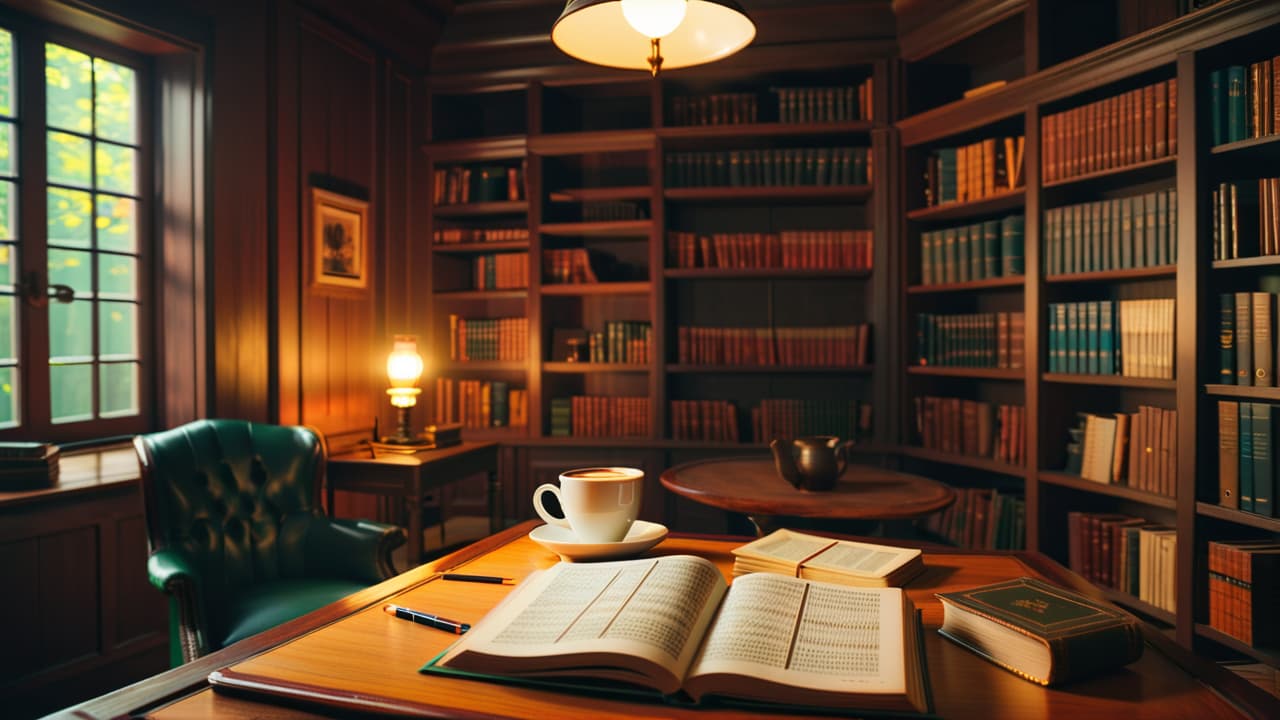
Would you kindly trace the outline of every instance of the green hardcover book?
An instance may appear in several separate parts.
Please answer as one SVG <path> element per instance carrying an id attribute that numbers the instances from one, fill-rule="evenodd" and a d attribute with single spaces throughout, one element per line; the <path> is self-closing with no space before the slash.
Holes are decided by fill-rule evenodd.
<path id="1" fill-rule="evenodd" d="M 1226 89 L 1225 70 L 1218 69 L 1210 72 L 1210 104 L 1212 145 L 1219 145 L 1226 142 Z"/>
<path id="2" fill-rule="evenodd" d="M 943 282 L 948 283 L 956 283 L 959 277 L 957 265 L 957 228 L 948 228 L 943 231 Z"/>
<path id="3" fill-rule="evenodd" d="M 1080 224 L 1080 233 L 1079 237 L 1082 244 L 1082 250 L 1083 264 L 1081 270 L 1085 272 L 1093 272 L 1099 270 L 1098 249 L 1093 231 L 1094 227 L 1092 221 L 1092 208 L 1090 203 L 1084 203 L 1079 205 L 1081 215 Z"/>
<path id="4" fill-rule="evenodd" d="M 1156 201 L 1157 193 L 1152 192 L 1142 196 L 1144 211 L 1144 227 L 1146 250 L 1146 266 L 1150 267 L 1163 264 L 1161 255 L 1162 255 L 1158 240 L 1157 225 L 1157 212 Z"/>
<path id="5" fill-rule="evenodd" d="M 1251 292 L 1239 292 L 1234 294 L 1235 306 L 1235 341 L 1236 355 L 1235 364 L 1237 385 L 1246 386 L 1252 385 L 1253 369 L 1252 309 Z"/>
<path id="6" fill-rule="evenodd" d="M 1090 374 L 1098 374 L 1100 370 L 1100 340 L 1099 305 L 1097 301 L 1090 301 L 1085 304 L 1086 342 L 1084 372 Z"/>
<path id="7" fill-rule="evenodd" d="M 1066 303 L 1066 361 L 1065 372 L 1072 374 L 1082 373 L 1080 348 L 1078 331 L 1081 326 L 1079 315 L 1081 303 Z"/>
<path id="8" fill-rule="evenodd" d="M 1066 358 L 1065 335 L 1066 317 L 1067 311 L 1066 304 L 1056 303 L 1051 306 L 1051 320 L 1052 324 L 1050 337 L 1051 347 L 1050 363 L 1051 372 L 1066 373 Z"/>
<path id="9" fill-rule="evenodd" d="M 966 282 L 972 279 L 970 272 L 971 268 L 971 245 L 972 239 L 969 226 L 963 226 L 955 229 L 956 237 L 956 281 L 961 282 Z"/>
<path id="10" fill-rule="evenodd" d="M 1268 517 L 1272 516 L 1274 485 L 1274 471 L 1273 450 L 1275 422 L 1279 414 L 1275 412 L 1274 406 L 1264 402 L 1253 402 L 1252 407 L 1252 430 L 1253 440 L 1252 447 L 1253 469 L 1253 512 Z"/>
<path id="11" fill-rule="evenodd" d="M 982 224 L 982 255 L 981 262 L 982 271 L 981 278 L 993 278 L 1009 274 L 1004 272 L 1002 232 L 1002 221 L 990 220 Z"/>
<path id="12" fill-rule="evenodd" d="M 1134 248 L 1133 217 L 1133 197 L 1117 198 L 1120 221 L 1120 233 L 1118 239 L 1121 245 L 1121 269 L 1131 269 L 1135 267 L 1134 262 L 1135 253 Z"/>
<path id="13" fill-rule="evenodd" d="M 1061 214 L 1061 208 L 1054 208 L 1046 211 L 1044 215 L 1045 237 L 1044 272 L 1050 276 L 1060 274 L 1060 269 L 1060 239 L 1059 226 Z"/>
<path id="14" fill-rule="evenodd" d="M 1153 259 L 1153 254 L 1147 243 L 1146 224 L 1147 218 L 1143 196 L 1136 196 L 1129 198 L 1132 207 L 1132 213 L 1134 248 L 1134 267 L 1144 267 L 1154 264 L 1149 258 Z"/>
<path id="15" fill-rule="evenodd" d="M 1167 233 L 1169 246 L 1168 251 L 1168 258 L 1170 263 L 1176 263 L 1178 256 L 1177 209 L 1177 192 L 1175 188 L 1171 188 L 1165 192 L 1166 197 L 1167 215 Z"/>
<path id="16" fill-rule="evenodd" d="M 491 423 L 493 427 L 506 427 L 509 423 L 509 386 L 507 382 L 494 380 L 491 384 Z"/>
<path id="17" fill-rule="evenodd" d="M 1252 427 L 1253 411 L 1251 402 L 1239 402 L 1239 430 L 1238 466 L 1239 478 L 1238 484 L 1239 510 L 1254 512 L 1253 447 L 1254 436 Z"/>
<path id="18" fill-rule="evenodd" d="M 1236 309 L 1234 293 L 1221 293 L 1219 297 L 1219 367 L 1218 382 L 1222 384 L 1231 385 L 1237 384 L 1236 367 L 1235 322 L 1235 315 Z"/>
<path id="19" fill-rule="evenodd" d="M 1099 373 L 1109 375 L 1115 374 L 1117 370 L 1115 347 L 1114 327 L 1115 323 L 1114 312 L 1114 305 L 1112 301 L 1098 301 L 1099 352 Z"/>
<path id="20" fill-rule="evenodd" d="M 1084 241 L 1084 210 L 1081 204 L 1071 206 L 1071 224 L 1068 235 L 1068 241 L 1070 249 L 1070 258 L 1068 272 L 1075 273 L 1085 272 L 1088 268 L 1086 254 L 1087 245 Z"/>
<path id="21" fill-rule="evenodd" d="M 1102 202 L 1104 240 L 1109 257 L 1110 269 L 1122 269 L 1121 247 L 1119 228 L 1119 219 L 1118 206 L 1114 198 Z"/>
<path id="22" fill-rule="evenodd" d="M 957 201 L 957 190 L 956 171 L 957 153 L 956 148 L 942 148 L 937 151 L 939 182 L 937 204 Z"/>
<path id="23" fill-rule="evenodd" d="M 853 159 L 851 164 L 852 168 L 851 176 L 846 184 L 850 184 L 859 185 L 868 183 L 867 156 L 867 148 L 847 148 L 846 152 L 851 153 Z"/>
<path id="24" fill-rule="evenodd" d="M 1025 215 L 1012 215 L 1000 220 L 1001 275 L 1006 276 L 1019 276 L 1025 274 L 1025 244 L 1024 237 Z"/>
<path id="25" fill-rule="evenodd" d="M 1226 73 L 1226 142 L 1234 142 L 1248 139 L 1248 104 L 1246 76 L 1247 72 L 1244 66 L 1235 65 L 1227 68 Z"/>
<path id="26" fill-rule="evenodd" d="M 937 594 L 944 607 L 943 624 L 939 631 L 944 636 L 1023 678 L 1042 685 L 1055 685 L 1119 668 L 1141 657 L 1144 645 L 1138 620 L 1123 611 L 1033 578 L 1024 577 L 967 590 Z"/>
<path id="27" fill-rule="evenodd" d="M 1155 208 L 1154 229 L 1157 265 L 1166 265 L 1170 263 L 1170 237 L 1168 223 L 1167 192 L 1161 191 L 1152 194 Z"/>

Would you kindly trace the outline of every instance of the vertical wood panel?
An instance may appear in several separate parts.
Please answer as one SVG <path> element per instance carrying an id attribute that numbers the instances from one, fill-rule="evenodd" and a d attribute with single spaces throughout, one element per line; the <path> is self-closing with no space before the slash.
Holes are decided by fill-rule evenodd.
<path id="1" fill-rule="evenodd" d="M 119 519 L 115 524 L 115 553 L 107 567 L 114 567 L 115 579 L 116 611 L 114 626 L 115 647 L 120 647 L 145 636 L 166 632 L 167 601 L 164 595 L 150 584 L 146 569 L 148 550 L 144 515 L 135 515 Z"/>
<path id="2" fill-rule="evenodd" d="M 0 673 L 6 680 L 26 675 L 33 670 L 28 653 L 39 645 L 39 600 L 37 591 L 39 580 L 38 542 L 33 538 L 0 545 L 0 585 L 6 589 L 0 593 L 0 635 L 10 650 L 0 653 Z"/>
<path id="3" fill-rule="evenodd" d="M 90 526 L 41 537 L 38 541 L 39 579 L 38 584 L 40 641 L 34 651 L 39 667 L 46 667 L 99 653 L 100 608 L 101 604 L 98 527 Z"/>

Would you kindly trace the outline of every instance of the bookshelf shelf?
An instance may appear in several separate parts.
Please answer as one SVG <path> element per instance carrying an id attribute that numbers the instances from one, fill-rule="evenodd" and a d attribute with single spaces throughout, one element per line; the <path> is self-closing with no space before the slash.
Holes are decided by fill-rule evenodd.
<path id="1" fill-rule="evenodd" d="M 1080 273 L 1049 275 L 1045 277 L 1045 282 L 1052 284 L 1062 284 L 1096 282 L 1120 282 L 1130 280 L 1147 280 L 1157 278 L 1172 277 L 1176 276 L 1176 265 L 1162 265 L 1150 267 Z"/>
<path id="2" fill-rule="evenodd" d="M 609 282 L 570 284 L 543 285 L 540 292 L 544 296 L 587 296 L 610 295 L 627 295 L 648 294 L 651 289 L 651 284 L 646 281 L 637 281 L 635 282 Z"/>
<path id="3" fill-rule="evenodd" d="M 1176 381 L 1167 379 L 1134 377 L 1117 375 L 1067 374 L 1061 373 L 1044 373 L 1041 378 L 1047 383 L 1086 385 L 1097 385 L 1118 387 L 1139 388 L 1173 391 L 1176 387 Z"/>
<path id="4" fill-rule="evenodd" d="M 847 186 L 818 186 L 700 187 L 668 188 L 663 192 L 666 200 L 675 201 L 707 203 L 712 202 L 737 202 L 751 200 L 767 200 L 772 204 L 795 204 L 809 202 L 848 201 L 864 201 L 872 195 L 871 185 L 851 185 Z"/>
<path id="5" fill-rule="evenodd" d="M 527 150 L 527 137 L 523 135 L 509 135 L 472 139 L 442 141 L 425 144 L 424 149 L 436 164 L 497 160 L 523 159 Z"/>
<path id="6" fill-rule="evenodd" d="M 1104 586 L 1098 585 L 1097 587 L 1107 599 L 1171 626 L 1176 625 L 1176 619 L 1173 613 L 1150 604 L 1130 594 Z"/>
<path id="7" fill-rule="evenodd" d="M 836 278 L 841 279 L 866 279 L 872 276 L 872 270 L 838 269 L 763 268 L 669 268 L 663 271 L 664 277 L 674 280 L 724 280 L 747 279 L 775 279 L 779 280 Z"/>
<path id="8" fill-rule="evenodd" d="M 1210 149 L 1210 153 L 1215 156 L 1228 157 L 1238 153 L 1256 150 L 1260 148 L 1280 153 L 1280 135 L 1274 134 L 1261 137 L 1248 139 L 1214 146 Z"/>
<path id="9" fill-rule="evenodd" d="M 548 193 L 548 200 L 552 202 L 592 202 L 649 199 L 653 193 L 649 185 L 635 186 L 597 187 L 579 188 L 564 188 Z"/>
<path id="10" fill-rule="evenodd" d="M 527 371 L 528 367 L 526 363 L 519 361 L 505 361 L 476 360 L 460 362 L 454 361 L 443 364 L 440 368 L 440 372 L 445 373 L 490 372 L 516 372 L 523 373 Z"/>
<path id="11" fill-rule="evenodd" d="M 542 366 L 544 372 L 550 373 L 567 374 L 623 373 L 647 373 L 650 365 L 644 364 L 612 363 L 550 362 L 544 362 Z"/>
<path id="12" fill-rule="evenodd" d="M 528 138 L 528 150 L 531 154 L 546 156 L 571 156 L 602 152 L 615 153 L 633 151 L 646 151 L 654 149 L 656 145 L 656 134 L 651 129 L 629 129 L 625 130 L 596 130 L 535 135 Z"/>
<path id="13" fill-rule="evenodd" d="M 904 455 L 918 459 L 933 462 L 967 467 L 1020 478 L 1026 478 L 1026 470 L 1022 467 L 1007 464 L 990 458 L 969 456 L 955 454 L 913 446 L 904 445 L 899 447 L 899 451 Z"/>
<path id="14" fill-rule="evenodd" d="M 1280 402 L 1280 387 L 1261 387 L 1218 384 L 1206 384 L 1204 387 L 1206 394 L 1210 396 L 1243 398 L 1255 400 L 1267 400 Z"/>
<path id="15" fill-rule="evenodd" d="M 624 221 L 607 221 L 552 223 L 538 225 L 538 231 L 544 235 L 567 237 L 588 237 L 633 238 L 646 241 L 653 226 L 652 220 L 628 220 Z"/>
<path id="16" fill-rule="evenodd" d="M 1020 290 L 1024 287 L 1025 276 L 1010 276 L 971 281 L 952 283 L 944 283 L 925 285 L 915 285 L 907 287 L 907 293 L 913 295 L 959 292 L 971 292 L 998 289 Z"/>
<path id="17" fill-rule="evenodd" d="M 1280 518 L 1273 518 L 1205 502 L 1196 502 L 1196 511 L 1198 515 L 1236 523 L 1274 532 L 1280 532 Z"/>
<path id="18" fill-rule="evenodd" d="M 471 203 L 437 206 L 432 209 L 436 218 L 459 218 L 480 217 L 525 214 L 529 209 L 529 201 L 518 200 L 514 201 L 502 201 Z"/>
<path id="19" fill-rule="evenodd" d="M 1176 510 L 1177 503 L 1176 498 L 1158 495 L 1121 485 L 1097 483 L 1068 473 L 1049 471 L 1040 471 L 1037 476 L 1041 482 L 1082 491 L 1119 498 L 1169 510 Z"/>
<path id="20" fill-rule="evenodd" d="M 528 241 L 511 241 L 506 242 L 456 243 L 437 243 L 432 245 L 432 252 L 440 254 L 483 254 L 510 251 L 526 251 L 530 248 Z"/>
<path id="21" fill-rule="evenodd" d="M 1280 267 L 1280 256 L 1262 256 L 1217 260 L 1212 261 L 1211 267 L 1215 270 L 1224 270 L 1258 268 L 1271 268 Z"/>
<path id="22" fill-rule="evenodd" d="M 926 376 L 968 378 L 1019 382 L 1025 380 L 1025 370 L 1021 368 L 987 368 L 923 366 L 914 365 L 906 367 L 909 375 Z"/>
<path id="23" fill-rule="evenodd" d="M 528 291 L 524 289 L 513 289 L 511 290 L 478 290 L 446 291 L 434 293 L 436 300 L 489 300 L 524 299 L 528 298 Z"/>
<path id="24" fill-rule="evenodd" d="M 1206 624 L 1196 622 L 1194 630 L 1197 636 L 1213 641 L 1234 651 L 1251 657 L 1273 667 L 1280 666 L 1280 648 L 1261 648 L 1255 647 L 1222 632 Z"/>
<path id="25" fill-rule="evenodd" d="M 906 219 L 919 222 L 928 222 L 950 220 L 962 220 L 972 217 L 1021 208 L 1025 205 L 1025 188 L 1020 187 L 1016 189 L 992 195 L 980 200 L 964 202 L 954 202 L 912 210 L 906 213 Z"/>
<path id="26" fill-rule="evenodd" d="M 669 144 L 674 147 L 687 140 L 739 139 L 815 135 L 848 135 L 867 134 L 876 127 L 874 123 L 867 121 L 851 121 L 849 122 L 817 123 L 764 123 L 685 126 L 664 127 L 657 130 L 658 137 L 673 142 Z"/>
<path id="27" fill-rule="evenodd" d="M 1047 190 L 1070 186 L 1113 184 L 1130 185 L 1167 176 L 1172 177 L 1177 158 L 1171 156 L 1126 165 L 1122 167 L 1096 171 L 1073 176 L 1069 178 L 1043 183 L 1042 187 Z"/>
<path id="28" fill-rule="evenodd" d="M 733 365 L 672 364 L 667 364 L 666 372 L 674 374 L 821 374 L 829 375 L 835 374 L 858 375 L 869 374 L 875 369 L 871 365 L 841 367 L 823 366 Z"/>

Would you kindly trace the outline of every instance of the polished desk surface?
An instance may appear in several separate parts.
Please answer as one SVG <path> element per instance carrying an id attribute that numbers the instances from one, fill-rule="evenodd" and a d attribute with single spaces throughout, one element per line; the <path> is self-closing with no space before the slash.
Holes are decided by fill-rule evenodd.
<path id="1" fill-rule="evenodd" d="M 439 716 L 557 718 L 574 716 L 596 718 L 674 717 L 696 718 L 785 717 L 719 709 L 691 709 L 513 687 L 499 684 L 420 675 L 418 668 L 450 643 L 455 636 L 387 616 L 380 607 L 388 600 L 474 624 L 510 591 L 510 587 L 442 581 L 438 573 L 448 570 L 519 578 L 556 562 L 556 556 L 525 537 L 536 523 L 525 523 L 304 617 L 145 682 L 66 711 L 66 717 L 106 717 L 143 711 L 156 718 L 313 718 L 306 709 L 272 700 L 214 691 L 200 681 L 210 671 L 230 666 L 236 672 L 269 676 L 294 683 L 392 699 L 402 711 Z M 1037 576 L 1080 589 L 1089 588 L 1081 579 L 1038 555 L 925 550 L 926 571 L 910 583 L 907 590 L 923 615 L 928 668 L 938 715 L 945 718 L 1111 718 L 1139 719 L 1277 717 L 1280 704 L 1225 670 L 1182 651 L 1157 631 L 1147 631 L 1148 647 L 1141 660 L 1119 671 L 1052 690 L 1026 682 L 933 633 L 942 621 L 942 608 L 933 593 L 958 590 L 1023 575 Z M 732 563 L 730 551 L 743 540 L 671 536 L 649 554 L 693 553 L 712 559 L 728 577 Z M 1239 704 L 1227 702 L 1210 684 Z"/>
<path id="2" fill-rule="evenodd" d="M 920 517 L 946 507 L 954 500 L 954 490 L 947 485 L 916 475 L 852 463 L 831 491 L 811 492 L 798 490 L 779 475 L 770 456 L 699 460 L 672 467 L 662 473 L 660 480 L 667 489 L 686 498 L 725 510 L 753 515 L 856 520 L 888 520 Z"/>

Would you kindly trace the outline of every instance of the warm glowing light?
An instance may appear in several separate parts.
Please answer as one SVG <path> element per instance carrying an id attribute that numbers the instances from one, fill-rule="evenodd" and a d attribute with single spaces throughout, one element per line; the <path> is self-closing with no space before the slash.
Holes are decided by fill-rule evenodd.
<path id="1" fill-rule="evenodd" d="M 621 0 L 621 10 L 628 24 L 638 32 L 648 38 L 664 38 L 675 30 L 685 18 L 687 7 L 687 0 Z"/>
<path id="2" fill-rule="evenodd" d="M 424 363 L 416 348 L 416 341 L 410 336 L 396 336 L 393 349 L 387 360 L 387 372 L 392 388 L 411 388 L 416 386 L 424 368 Z"/>

